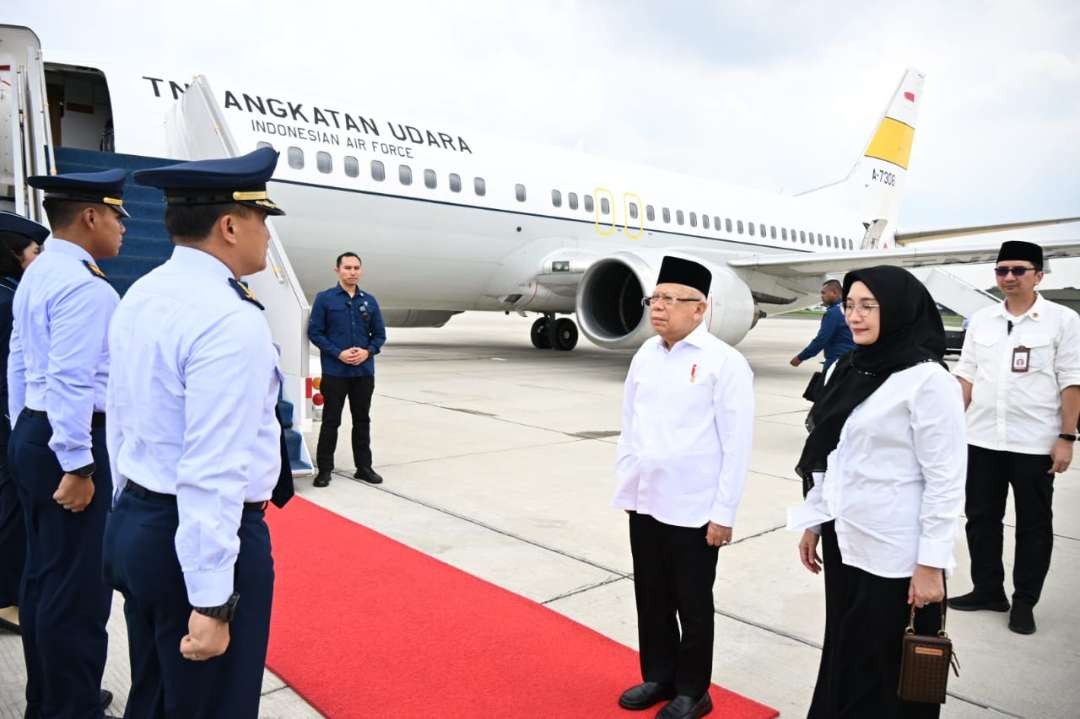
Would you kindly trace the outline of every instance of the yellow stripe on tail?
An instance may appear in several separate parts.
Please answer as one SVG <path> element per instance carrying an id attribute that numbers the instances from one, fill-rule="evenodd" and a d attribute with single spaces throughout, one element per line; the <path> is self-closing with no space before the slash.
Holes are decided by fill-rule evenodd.
<path id="1" fill-rule="evenodd" d="M 914 128 L 890 117 L 884 117 L 881 122 L 865 153 L 866 156 L 886 161 L 906 170 L 908 166 L 910 154 L 913 142 Z"/>

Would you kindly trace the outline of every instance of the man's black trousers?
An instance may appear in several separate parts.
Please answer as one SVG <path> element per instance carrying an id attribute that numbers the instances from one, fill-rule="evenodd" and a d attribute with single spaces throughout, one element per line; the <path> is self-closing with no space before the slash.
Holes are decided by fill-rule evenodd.
<path id="1" fill-rule="evenodd" d="M 707 691 L 711 681 L 714 629 L 714 609 L 712 591 L 719 548 L 707 546 L 706 527 L 689 528 L 665 524 L 648 515 L 630 512 L 629 520 L 638 622 L 641 672 L 644 680 L 672 685 L 679 694 L 699 698 Z"/>
<path id="2" fill-rule="evenodd" d="M 1016 519 L 1016 543 L 1013 575 L 1014 601 L 1033 607 L 1039 598 L 1050 564 L 1053 542 L 1052 515 L 1053 474 L 1048 474 L 1053 462 L 1049 456 L 991 450 L 969 445 L 965 511 L 967 519 L 966 530 L 971 561 L 971 573 L 975 593 L 991 598 L 1004 597 L 1003 538 L 1003 521 L 1009 487 L 1013 489 Z"/>
<path id="3" fill-rule="evenodd" d="M 347 397 L 352 419 L 352 431 L 351 440 L 354 463 L 357 468 L 372 467 L 372 458 L 370 442 L 370 408 L 374 386 L 374 376 L 350 377 L 337 377 L 323 375 L 320 388 L 325 400 L 322 421 L 316 452 L 316 461 L 319 472 L 328 472 L 334 469 L 334 457 L 344 404 Z"/>

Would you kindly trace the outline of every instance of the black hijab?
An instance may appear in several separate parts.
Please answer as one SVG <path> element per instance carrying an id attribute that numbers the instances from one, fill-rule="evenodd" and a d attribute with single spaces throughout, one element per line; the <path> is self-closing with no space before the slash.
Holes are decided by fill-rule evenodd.
<path id="1" fill-rule="evenodd" d="M 859 281 L 866 285 L 879 305 L 880 335 L 873 345 L 860 346 L 839 360 L 821 395 L 810 411 L 806 423 L 809 434 L 796 468 L 797 474 L 803 479 L 803 496 L 813 487 L 812 473 L 826 470 L 828 455 L 838 443 L 841 430 L 851 412 L 879 388 L 891 374 L 921 363 L 932 361 L 942 364 L 946 343 L 942 320 L 935 303 L 924 285 L 905 269 L 892 266 L 877 266 L 847 273 L 843 283 L 843 298 L 846 303 L 852 284 Z"/>

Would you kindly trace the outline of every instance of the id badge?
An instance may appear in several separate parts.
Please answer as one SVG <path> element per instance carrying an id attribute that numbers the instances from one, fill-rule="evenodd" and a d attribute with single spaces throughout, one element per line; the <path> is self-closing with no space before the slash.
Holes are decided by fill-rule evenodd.
<path id="1" fill-rule="evenodd" d="M 1029 368 L 1030 348 L 1020 346 L 1013 349 L 1011 366 L 1012 372 L 1018 373 L 1027 372 Z"/>

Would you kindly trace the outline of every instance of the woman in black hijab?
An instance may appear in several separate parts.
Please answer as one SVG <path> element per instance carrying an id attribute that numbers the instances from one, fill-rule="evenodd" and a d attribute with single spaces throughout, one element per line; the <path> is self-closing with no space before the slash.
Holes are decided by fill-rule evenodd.
<path id="1" fill-rule="evenodd" d="M 25 531 L 22 511 L 13 482 L 7 467 L 7 448 L 11 427 L 8 417 L 7 369 L 10 337 L 13 323 L 12 304 L 16 288 L 24 270 L 38 255 L 40 244 L 49 233 L 46 228 L 12 213 L 0 212 L 0 415 L 0 516 L 0 628 L 19 633 L 17 602 L 25 555 Z"/>
<path id="2" fill-rule="evenodd" d="M 821 664 L 809 716 L 814 719 L 853 717 L 883 719 L 939 716 L 939 705 L 904 702 L 897 697 L 902 638 L 911 607 L 932 606 L 917 613 L 916 626 L 921 633 L 940 629 L 945 572 L 953 568 L 952 548 L 963 501 L 966 467 L 964 410 L 960 388 L 943 363 L 945 339 L 941 317 L 926 288 L 905 269 L 883 266 L 848 273 L 844 282 L 844 309 L 857 349 L 839 361 L 806 422 L 810 431 L 796 470 L 804 482 L 805 503 L 789 511 L 789 528 L 804 531 L 798 550 L 804 567 L 816 574 L 825 566 L 826 625 Z M 820 534 L 824 561 L 816 554 Z"/>

